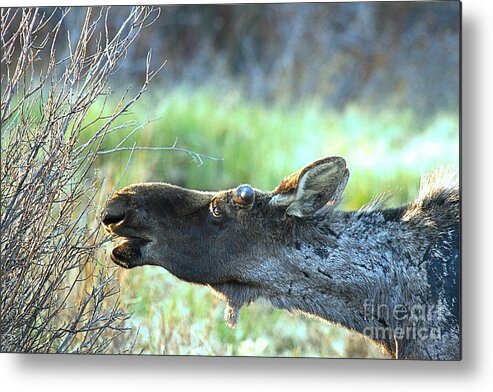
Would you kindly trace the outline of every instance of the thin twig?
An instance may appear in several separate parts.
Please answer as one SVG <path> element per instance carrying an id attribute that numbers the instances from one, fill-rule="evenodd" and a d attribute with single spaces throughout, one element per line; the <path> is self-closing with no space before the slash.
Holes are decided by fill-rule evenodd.
<path id="1" fill-rule="evenodd" d="M 99 151 L 96 153 L 99 155 L 104 155 L 113 153 L 117 152 L 128 151 L 175 151 L 186 153 L 193 159 L 193 161 L 198 162 L 198 166 L 201 166 L 203 163 L 203 159 L 206 159 L 214 161 L 220 161 L 224 159 L 222 158 L 216 157 L 203 154 L 192 151 L 181 147 L 177 147 L 176 145 L 177 140 L 172 146 L 166 147 L 139 146 L 125 147 L 119 147 L 107 150 Z"/>
<path id="2" fill-rule="evenodd" d="M 0 286 L 1 294 L 0 351 L 58 352 L 104 352 L 109 350 L 114 339 L 127 329 L 125 323 L 129 315 L 122 310 L 118 300 L 119 287 L 111 270 L 96 261 L 96 253 L 105 241 L 93 216 L 96 210 L 95 202 L 99 184 L 86 180 L 95 176 L 93 164 L 106 135 L 118 129 L 115 123 L 144 92 L 155 73 L 149 69 L 150 56 L 146 60 L 146 82 L 136 95 L 124 94 L 109 116 L 103 116 L 103 108 L 92 125 L 103 123 L 87 143 L 82 143 L 81 136 L 87 125 L 85 120 L 90 108 L 104 96 L 103 106 L 107 104 L 108 78 L 117 71 L 142 28 L 155 20 L 154 7 L 133 7 L 120 26 L 116 35 L 104 42 L 97 33 L 102 29 L 108 31 L 111 18 L 103 18 L 105 7 L 95 13 L 88 7 L 78 38 L 62 32 L 69 9 L 59 9 L 48 16 L 36 9 L 23 9 L 16 13 L 2 7 L 0 40 L 2 44 L 1 112 L 2 120 L 1 187 L 1 243 Z M 58 56 L 56 40 L 59 35 L 68 38 L 68 53 Z M 37 62 L 41 55 L 45 56 L 44 62 Z M 127 351 L 117 347 L 111 350 Z"/>

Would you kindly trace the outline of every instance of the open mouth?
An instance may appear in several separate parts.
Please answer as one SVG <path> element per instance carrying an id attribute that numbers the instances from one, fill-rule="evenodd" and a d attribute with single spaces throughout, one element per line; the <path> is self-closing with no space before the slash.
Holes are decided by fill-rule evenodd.
<path id="1" fill-rule="evenodd" d="M 141 238 L 133 237 L 117 237 L 122 240 L 117 246 L 113 248 L 110 257 L 113 262 L 122 267 L 129 269 L 137 266 L 142 265 L 143 253 L 143 248 L 149 241 Z"/>

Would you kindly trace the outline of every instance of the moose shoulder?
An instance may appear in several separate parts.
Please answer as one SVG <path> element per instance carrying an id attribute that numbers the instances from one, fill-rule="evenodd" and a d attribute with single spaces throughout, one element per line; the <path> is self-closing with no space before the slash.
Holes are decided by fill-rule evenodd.
<path id="1" fill-rule="evenodd" d="M 431 176 L 423 181 L 419 195 L 415 201 L 403 207 L 391 209 L 369 209 L 351 212 L 340 211 L 336 208 L 349 177 L 344 158 L 330 157 L 314 162 L 288 177 L 273 192 L 264 192 L 242 184 L 236 189 L 217 192 L 200 192 L 162 183 L 149 183 L 132 185 L 117 192 L 109 202 L 103 215 L 103 224 L 110 233 L 121 238 L 121 243 L 112 250 L 111 258 L 116 264 L 128 268 L 144 265 L 162 266 L 182 280 L 209 286 L 227 302 L 226 319 L 234 325 L 239 308 L 263 296 L 277 307 L 314 316 L 368 336 L 395 358 L 438 359 L 460 359 L 459 304 L 459 194 L 457 180 L 446 182 L 441 176 Z"/>

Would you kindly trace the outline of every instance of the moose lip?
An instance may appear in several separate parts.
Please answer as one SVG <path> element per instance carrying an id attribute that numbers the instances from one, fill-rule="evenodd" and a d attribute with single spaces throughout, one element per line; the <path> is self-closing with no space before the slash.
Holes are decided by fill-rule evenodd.
<path id="1" fill-rule="evenodd" d="M 142 254 L 142 248 L 150 241 L 148 240 L 136 237 L 117 237 L 121 240 L 118 245 L 113 248 L 110 257 L 113 262 L 121 267 L 129 269 L 141 264 Z"/>

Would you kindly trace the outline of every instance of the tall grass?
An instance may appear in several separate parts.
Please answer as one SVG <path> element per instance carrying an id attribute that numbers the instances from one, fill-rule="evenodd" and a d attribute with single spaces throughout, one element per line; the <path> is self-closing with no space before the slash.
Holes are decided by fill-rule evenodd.
<path id="1" fill-rule="evenodd" d="M 377 194 L 387 190 L 395 191 L 391 202 L 398 204 L 409 200 L 414 196 L 421 175 L 440 166 L 458 167 L 458 116 L 454 113 L 443 113 L 438 115 L 423 128 L 415 127 L 417 122 L 412 112 L 395 112 L 369 113 L 357 107 L 349 107 L 343 112 L 330 111 L 316 102 L 302 102 L 293 107 L 267 106 L 259 102 L 245 101 L 239 93 L 230 92 L 223 94 L 209 90 L 197 90 L 178 89 L 161 96 L 142 101 L 132 115 L 141 122 L 152 120 L 143 130 L 128 140 L 128 145 L 172 145 L 177 138 L 178 144 L 211 156 L 221 157 L 222 161 L 205 161 L 200 167 L 185 154 L 154 152 L 134 152 L 129 169 L 124 174 L 123 183 L 151 180 L 167 181 L 190 187 L 204 189 L 216 189 L 235 186 L 240 183 L 250 183 L 258 188 L 273 189 L 284 176 L 313 160 L 330 155 L 341 155 L 347 160 L 351 175 L 345 198 L 345 208 L 357 208 Z M 100 167 L 114 172 L 131 153 L 122 152 L 109 157 L 103 157 L 99 162 Z M 105 142 L 108 148 L 119 143 L 118 135 L 109 135 Z"/>

